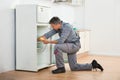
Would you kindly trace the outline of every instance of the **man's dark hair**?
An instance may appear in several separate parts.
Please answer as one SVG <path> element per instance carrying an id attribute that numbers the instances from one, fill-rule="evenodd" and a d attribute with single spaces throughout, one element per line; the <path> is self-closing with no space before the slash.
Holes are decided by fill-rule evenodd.
<path id="1" fill-rule="evenodd" d="M 52 17 L 49 22 L 49 24 L 57 24 L 61 23 L 61 19 L 60 21 L 59 17 Z"/>

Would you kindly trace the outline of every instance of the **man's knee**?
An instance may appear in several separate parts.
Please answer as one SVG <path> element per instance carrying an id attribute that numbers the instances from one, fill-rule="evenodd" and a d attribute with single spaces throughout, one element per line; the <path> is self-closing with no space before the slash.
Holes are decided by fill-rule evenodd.
<path id="1" fill-rule="evenodd" d="M 77 65 L 71 65 L 70 67 L 71 71 L 77 71 L 78 69 Z"/>
<path id="2" fill-rule="evenodd" d="M 56 44 L 54 47 L 54 54 L 58 54 L 59 50 L 59 44 Z"/>

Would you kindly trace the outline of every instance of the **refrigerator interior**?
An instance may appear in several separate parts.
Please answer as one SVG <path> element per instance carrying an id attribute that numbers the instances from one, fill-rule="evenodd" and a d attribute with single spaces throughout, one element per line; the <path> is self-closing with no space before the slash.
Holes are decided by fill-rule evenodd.
<path id="1" fill-rule="evenodd" d="M 37 43 L 37 57 L 38 63 L 37 64 L 39 68 L 40 68 L 50 65 L 51 61 L 50 52 L 50 44 L 44 44 L 43 42 L 39 41 Z M 37 29 L 37 38 L 41 36 L 46 32 L 50 30 L 48 26 L 38 26 Z M 42 65 L 41 66 L 41 64 L 42 64 Z"/>

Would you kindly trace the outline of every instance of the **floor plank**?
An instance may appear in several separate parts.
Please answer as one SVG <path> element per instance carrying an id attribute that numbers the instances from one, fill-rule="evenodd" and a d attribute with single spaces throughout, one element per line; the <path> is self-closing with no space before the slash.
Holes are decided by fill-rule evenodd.
<path id="1" fill-rule="evenodd" d="M 55 66 L 45 69 L 41 70 L 37 73 L 30 72 L 20 71 L 11 71 L 3 73 L 0 73 L 0 80 L 120 80 L 120 57 L 104 56 L 98 56 L 93 55 L 89 56 L 83 57 L 82 58 L 78 56 L 78 62 L 82 64 L 83 63 L 91 63 L 92 60 L 95 59 L 102 65 L 103 65 L 104 69 L 105 69 L 104 72 L 96 71 L 98 72 L 94 71 L 70 71 L 68 64 L 65 64 L 67 72 L 66 73 L 58 74 L 52 74 L 51 71 L 52 70 L 56 68 Z"/>

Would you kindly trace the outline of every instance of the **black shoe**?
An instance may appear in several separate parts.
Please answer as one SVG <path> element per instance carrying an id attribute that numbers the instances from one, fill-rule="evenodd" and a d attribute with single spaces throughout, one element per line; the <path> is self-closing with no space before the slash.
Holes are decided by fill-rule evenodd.
<path id="1" fill-rule="evenodd" d="M 66 72 L 65 68 L 63 67 L 59 68 L 57 68 L 57 69 L 52 71 L 53 74 L 64 73 Z"/>
<path id="2" fill-rule="evenodd" d="M 93 60 L 91 64 L 92 64 L 93 69 L 96 69 L 97 71 L 97 68 L 101 70 L 102 72 L 104 70 L 102 66 L 98 63 L 97 62 L 96 60 Z"/>

